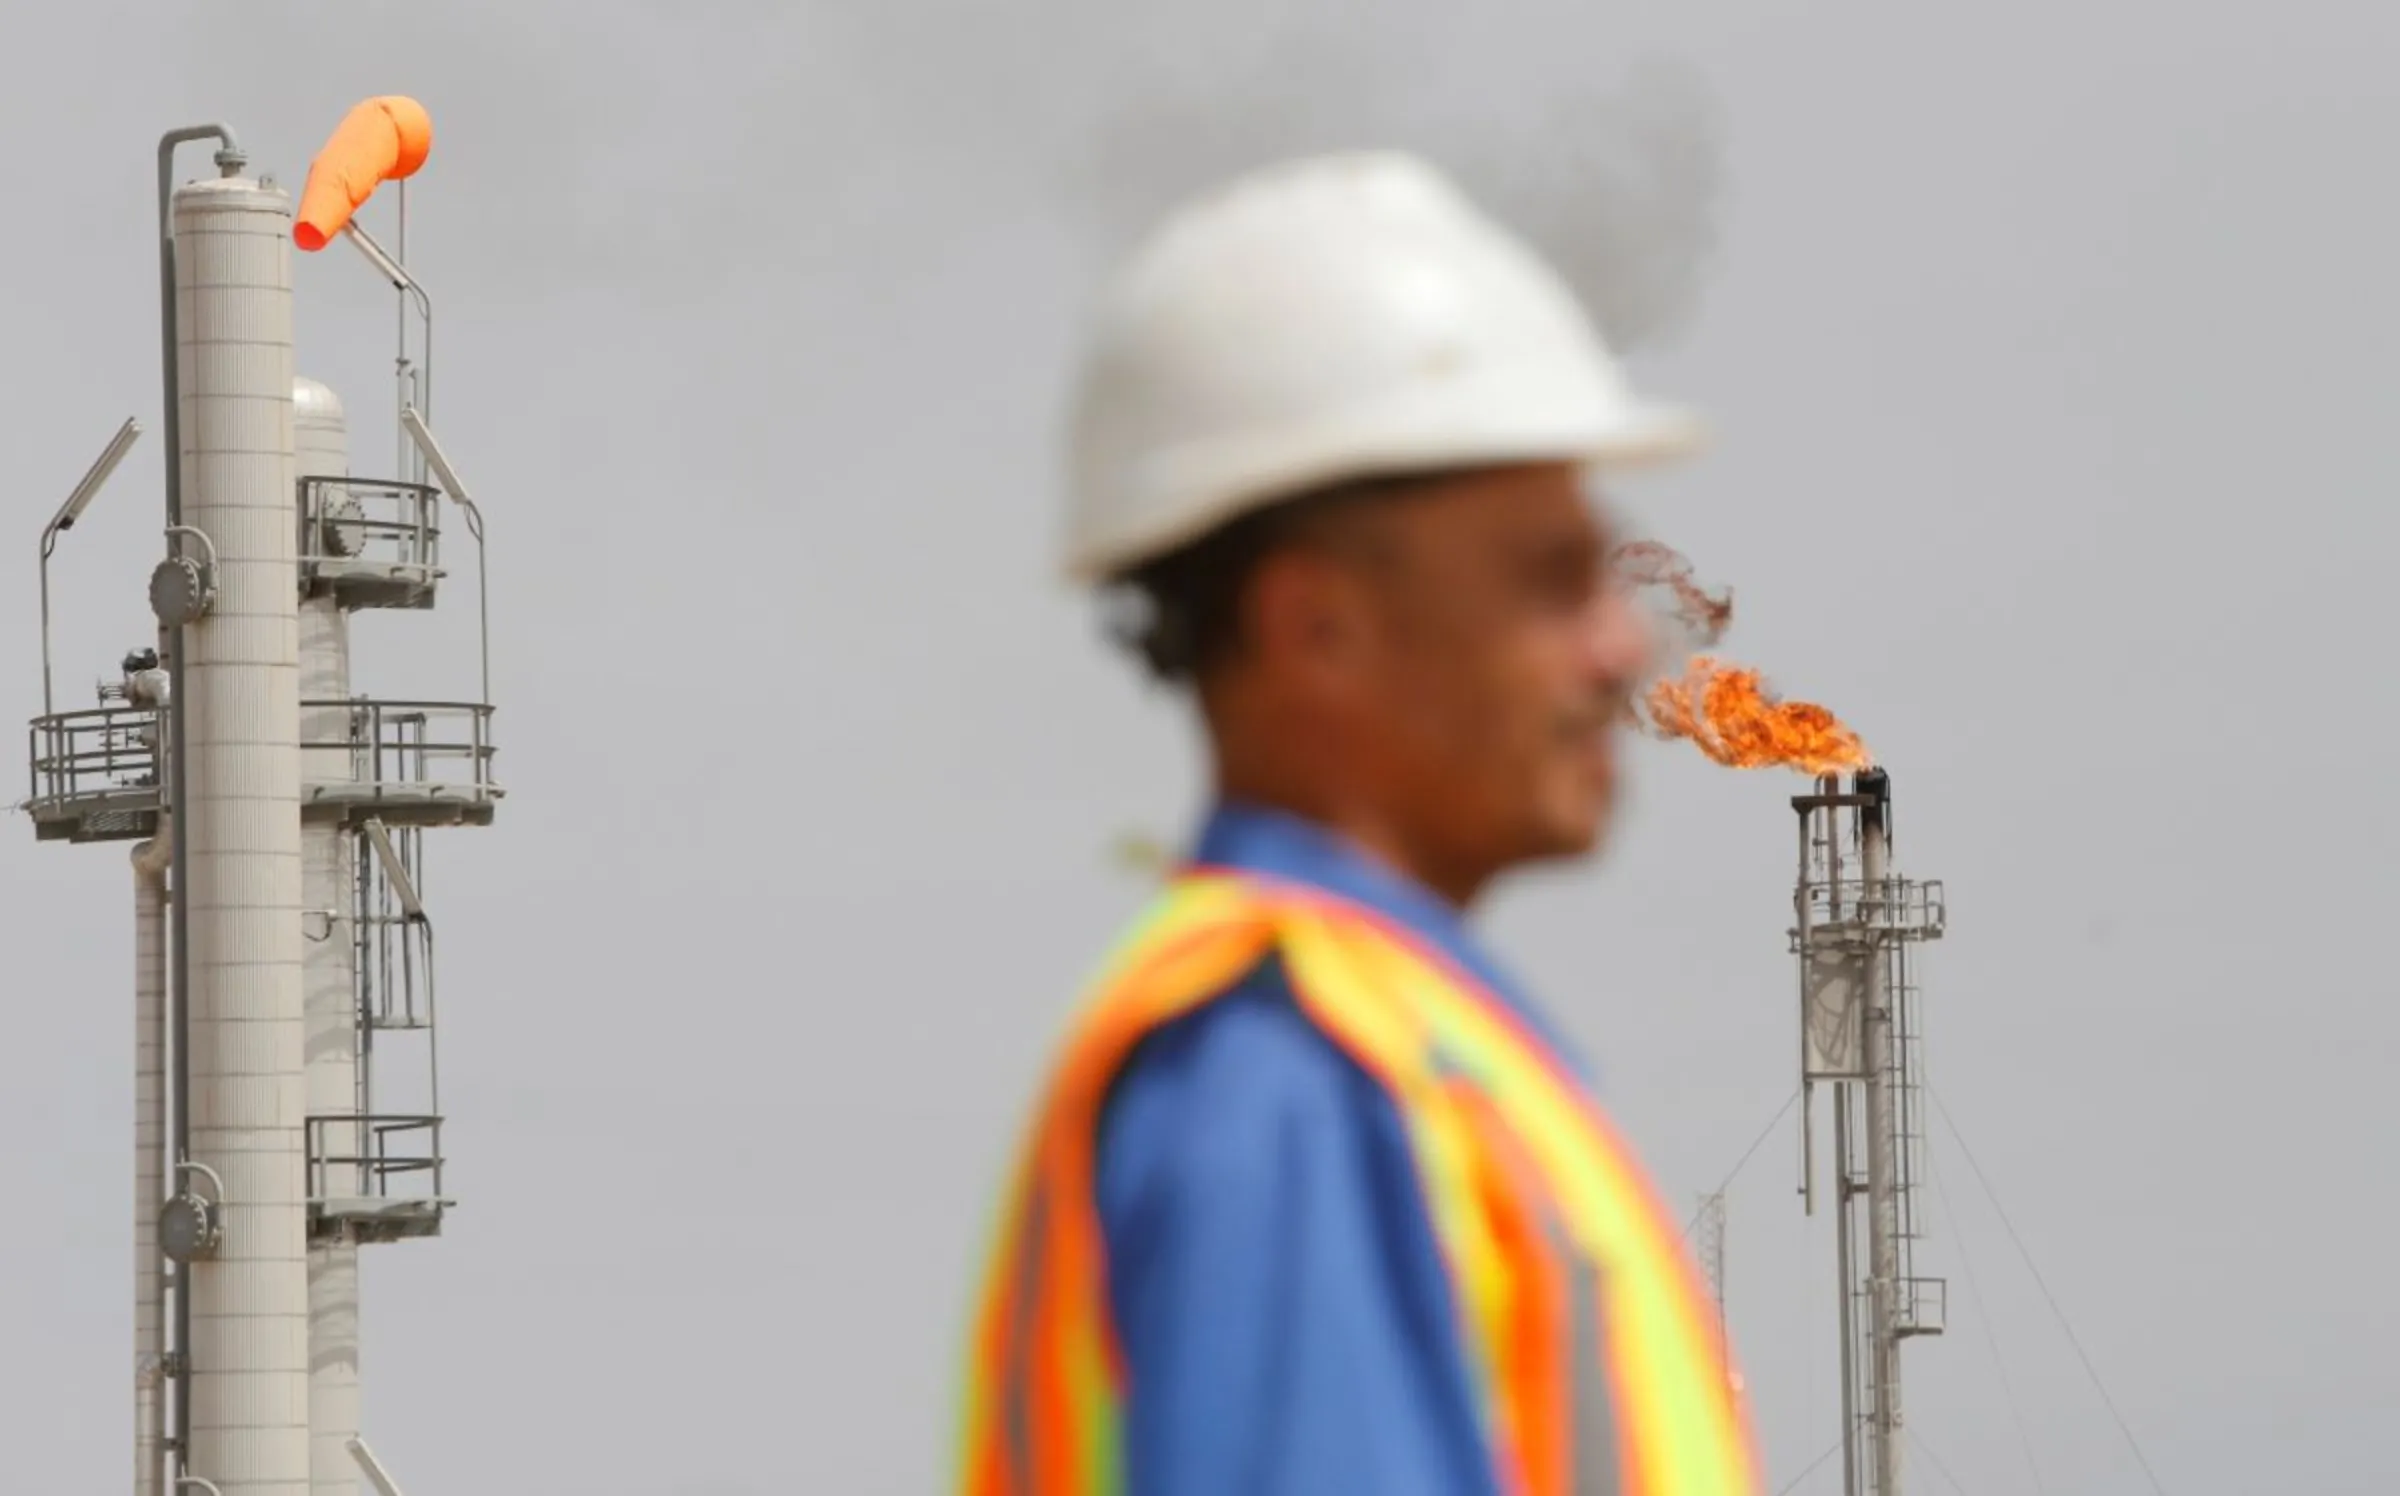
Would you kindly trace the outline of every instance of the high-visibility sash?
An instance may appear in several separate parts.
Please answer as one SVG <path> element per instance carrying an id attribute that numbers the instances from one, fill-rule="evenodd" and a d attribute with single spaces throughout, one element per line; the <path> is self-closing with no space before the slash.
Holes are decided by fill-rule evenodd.
<path id="1" fill-rule="evenodd" d="M 1438 952 L 1363 908 L 1321 893 L 1244 876 L 1200 871 L 1178 878 L 1114 955 L 1070 1033 L 1008 1193 L 974 1331 L 959 1475 L 964 1496 L 1116 1496 L 1123 1491 L 1119 1422 L 1127 1380 L 1111 1317 L 1094 1175 L 1099 1111 L 1121 1063 L 1145 1034 L 1227 991 L 1272 952 L 1280 955 L 1304 1013 L 1389 1094 L 1402 1119 L 1454 1294 L 1499 1488 L 1516 1496 L 1752 1496 L 1760 1489 L 1752 1441 L 1721 1353 L 1720 1328 L 1679 1236 L 1631 1153 L 1560 1060 L 1486 989 Z"/>

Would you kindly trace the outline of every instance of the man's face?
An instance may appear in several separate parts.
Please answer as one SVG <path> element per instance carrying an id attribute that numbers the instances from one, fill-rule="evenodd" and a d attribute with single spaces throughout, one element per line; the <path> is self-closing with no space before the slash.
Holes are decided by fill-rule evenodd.
<path id="1" fill-rule="evenodd" d="M 1355 638 L 1345 657 L 1346 696 L 1359 720 L 1358 766 L 1423 853 L 1453 865 L 1464 882 L 1525 862 L 1588 853 L 1602 838 L 1616 787 L 1615 746 L 1629 697 L 1647 671 L 1652 639 L 1631 599 L 1608 575 L 1608 528 L 1583 493 L 1577 468 L 1560 464 L 1506 468 L 1445 479 L 1364 516 Z"/>

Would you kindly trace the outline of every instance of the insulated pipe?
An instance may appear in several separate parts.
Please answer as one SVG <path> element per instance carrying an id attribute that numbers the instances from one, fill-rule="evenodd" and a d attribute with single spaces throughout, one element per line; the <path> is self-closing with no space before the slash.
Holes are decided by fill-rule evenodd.
<path id="1" fill-rule="evenodd" d="M 161 286 L 164 470 L 166 523 L 170 531 L 182 525 L 183 481 L 181 427 L 179 280 L 172 162 L 178 145 L 209 138 L 220 142 L 214 158 L 223 179 L 236 178 L 247 161 L 230 126 L 212 123 L 171 130 L 161 137 L 157 150 Z M 183 897 L 188 870 L 183 842 L 177 838 L 171 849 L 171 884 L 177 895 L 170 903 L 169 1033 L 174 1076 L 169 1091 L 169 1147 L 177 1161 L 188 1153 L 190 1129 L 189 1003 L 190 987 L 187 902 Z M 179 813 L 186 791 L 185 647 L 178 637 L 165 652 L 170 684 L 165 808 Z M 189 1276 L 179 1273 L 174 1305 L 172 1374 L 176 1381 L 173 1440 L 180 1457 L 189 1450 L 191 1401 L 188 1371 L 192 1332 Z"/>
<path id="2" fill-rule="evenodd" d="M 355 935 L 353 912 L 356 842 L 339 823 L 307 823 L 301 827 L 302 900 L 307 916 L 303 954 L 306 1114 L 314 1119 L 359 1113 L 360 1006 L 354 979 Z M 356 1496 L 357 1472 L 347 1448 L 360 1429 L 358 1245 L 343 1234 L 312 1241 L 308 1253 L 310 1488 L 314 1496 Z M 351 695 L 349 617 L 330 588 L 304 589 L 298 604 L 300 698 L 310 702 L 344 702 Z M 349 469 L 345 412 L 331 388 L 303 377 L 292 388 L 295 467 L 298 480 L 347 476 Z M 306 745 L 341 741 L 348 736 L 348 709 L 339 705 L 302 709 L 299 740 Z M 311 1170 L 310 1188 L 335 1197 L 364 1194 L 356 1165 Z M 329 1123 L 315 1135 L 327 1158 L 356 1158 L 362 1154 L 358 1127 Z M 302 772 L 316 782 L 351 773 L 351 754 L 303 752 Z M 320 547 L 324 537 L 304 513 L 302 532 Z"/>
<path id="3" fill-rule="evenodd" d="M 162 817 L 159 834 L 133 848 L 135 931 L 134 1012 L 135 1041 L 134 1294 L 135 1435 L 134 1496 L 160 1496 L 163 1478 L 164 1376 L 163 1266 L 156 1238 L 160 1208 L 166 1196 L 165 1031 L 167 976 L 166 922 L 167 874 L 171 856 L 172 825 Z"/>
<path id="4" fill-rule="evenodd" d="M 183 628 L 173 716 L 181 727 L 175 854 L 182 864 L 174 901 L 187 977 L 188 1160 L 222 1180 L 221 1243 L 188 1270 L 190 1335 L 183 1343 L 184 1470 L 231 1496 L 306 1496 L 309 1476 L 304 1045 L 290 215 L 289 197 L 252 179 L 234 178 L 186 185 L 174 194 L 183 523 L 209 541 L 216 587 L 211 608 Z"/>

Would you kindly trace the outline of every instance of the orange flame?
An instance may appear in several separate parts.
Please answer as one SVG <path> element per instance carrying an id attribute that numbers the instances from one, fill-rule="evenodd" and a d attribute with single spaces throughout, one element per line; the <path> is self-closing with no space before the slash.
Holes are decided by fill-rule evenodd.
<path id="1" fill-rule="evenodd" d="M 1763 686 L 1758 670 L 1724 664 L 1703 654 L 1691 659 L 1682 678 L 1657 681 L 1645 697 L 1653 730 L 1666 738 L 1688 738 L 1715 762 L 1732 767 L 1790 767 L 1812 775 L 1869 767 L 1873 761 L 1858 735 L 1826 709 L 1813 703 L 1780 701 Z"/>
<path id="2" fill-rule="evenodd" d="M 1763 683 L 1758 670 L 1726 664 L 1703 652 L 1691 653 L 1681 677 L 1657 680 L 1629 710 L 1637 726 L 1660 738 L 1689 740 L 1713 761 L 1733 768 L 1786 767 L 1814 775 L 1868 767 L 1874 762 L 1857 734 L 1821 705 L 1780 701 Z M 1682 651 L 1703 651 L 1717 642 L 1733 621 L 1730 592 L 1712 592 L 1693 580 L 1693 565 L 1677 551 L 1656 541 L 1636 541 L 1619 547 L 1612 558 L 1622 579 L 1636 588 L 1665 587 L 1671 595 L 1667 616 L 1681 636 L 1675 642 Z"/>

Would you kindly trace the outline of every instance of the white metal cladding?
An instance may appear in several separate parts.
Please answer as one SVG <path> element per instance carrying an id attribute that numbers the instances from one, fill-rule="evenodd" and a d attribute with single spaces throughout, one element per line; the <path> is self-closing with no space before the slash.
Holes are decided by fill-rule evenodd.
<path id="1" fill-rule="evenodd" d="M 300 834 L 290 198 L 245 177 L 188 184 L 174 194 L 184 522 L 204 533 L 214 550 L 217 588 L 212 611 L 185 630 L 186 804 L 176 808 L 189 888 L 174 891 L 187 902 L 191 1156 L 222 1179 L 222 1245 L 192 1273 L 188 1469 L 227 1496 L 307 1496 L 309 1472 L 302 886 Z"/>
<path id="2" fill-rule="evenodd" d="M 356 841 L 338 822 L 319 821 L 301 827 L 305 943 L 303 953 L 307 1114 L 315 1117 L 358 1112 L 358 1004 L 354 979 L 353 905 Z M 346 1444 L 360 1433 L 359 1321 L 357 1244 L 344 1239 L 315 1242 L 308 1251 L 310 1484 L 313 1496 L 355 1496 L 359 1473 Z M 298 599 L 300 700 L 340 702 L 350 695 L 349 616 L 327 587 Z M 331 388 L 302 377 L 292 385 L 296 480 L 346 476 L 349 470 L 345 410 Z M 346 709 L 321 707 L 303 710 L 300 727 L 302 741 L 336 741 L 347 729 Z M 355 1127 L 327 1126 L 319 1143 L 329 1157 L 357 1157 L 362 1152 Z M 319 779 L 347 774 L 353 762 L 348 755 L 319 754 L 304 768 Z M 320 1187 L 332 1195 L 358 1194 L 354 1171 L 327 1170 Z"/>
<path id="3" fill-rule="evenodd" d="M 135 889 L 134 995 L 135 1059 L 134 1272 L 135 1496 L 160 1496 L 163 1472 L 164 1350 L 162 1261 L 157 1242 L 158 1217 L 165 1195 L 165 1023 L 168 982 L 166 900 L 170 829 L 163 819 L 158 837 L 136 844 L 132 854 Z"/>

